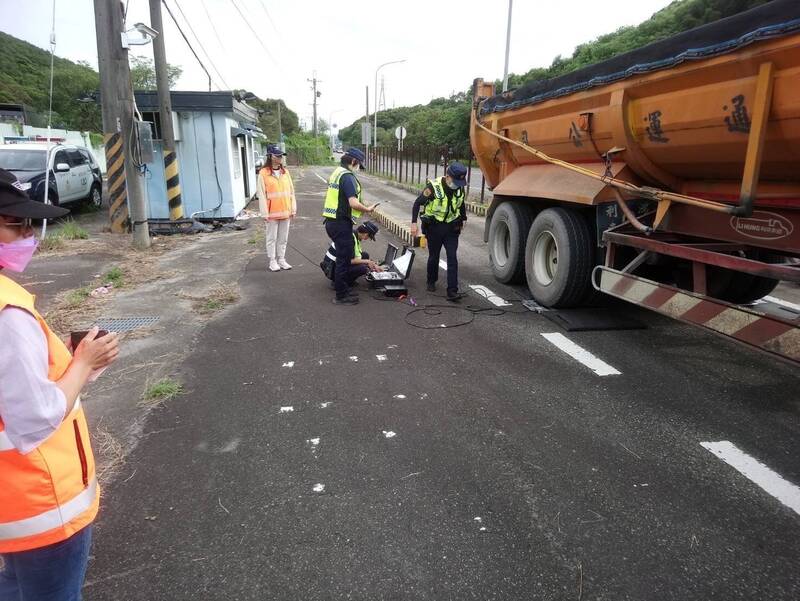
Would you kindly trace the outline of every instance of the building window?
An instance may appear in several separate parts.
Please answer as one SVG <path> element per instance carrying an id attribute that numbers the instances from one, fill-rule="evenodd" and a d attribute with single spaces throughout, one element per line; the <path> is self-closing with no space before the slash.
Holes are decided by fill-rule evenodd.
<path id="1" fill-rule="evenodd" d="M 233 167 L 233 173 L 234 179 L 238 179 L 242 177 L 241 160 L 238 139 L 237 137 L 231 137 L 231 147 Z"/>
<path id="2" fill-rule="evenodd" d="M 154 140 L 162 140 L 162 135 L 160 119 L 160 113 L 155 111 L 151 112 L 150 111 L 146 111 L 141 113 L 143 121 L 152 123 L 153 137 Z"/>

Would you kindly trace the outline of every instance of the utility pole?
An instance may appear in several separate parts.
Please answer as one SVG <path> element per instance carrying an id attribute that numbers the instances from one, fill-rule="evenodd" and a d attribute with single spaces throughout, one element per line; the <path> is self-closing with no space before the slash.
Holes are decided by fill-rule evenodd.
<path id="1" fill-rule="evenodd" d="M 127 232 L 129 221 L 132 226 L 134 246 L 139 249 L 149 248 L 150 242 L 142 177 L 133 159 L 133 97 L 127 51 L 122 46 L 122 36 L 124 32 L 123 15 L 123 4 L 118 0 L 94 0 L 95 23 L 100 79 L 102 115 L 106 156 L 111 229 L 115 232 Z"/>
<path id="2" fill-rule="evenodd" d="M 161 8 L 161 0 L 149 0 L 150 7 L 151 27 L 159 33 L 153 41 L 154 64 L 160 112 L 160 125 L 163 150 L 164 172 L 166 187 L 166 195 L 169 208 L 170 220 L 177 220 L 184 216 L 179 175 L 179 166 L 175 146 L 171 101 L 168 76 Z"/>
<path id="3" fill-rule="evenodd" d="M 279 146 L 282 152 L 285 152 L 285 148 L 284 145 L 282 132 L 281 113 L 281 104 L 282 102 L 280 97 L 277 102 L 278 123 L 279 135 Z"/>
<path id="4" fill-rule="evenodd" d="M 317 83 L 322 83 L 316 79 L 316 74 L 315 71 L 311 79 L 306 81 L 312 82 L 313 98 L 313 133 L 316 138 L 318 132 L 317 125 L 317 98 L 321 96 L 321 93 L 317 91 Z"/>
<path id="5" fill-rule="evenodd" d="M 365 86 L 366 95 L 365 98 L 365 117 L 364 128 L 365 150 L 365 157 L 367 157 L 368 164 L 372 162 L 369 159 L 369 143 L 370 139 L 369 124 L 369 87 Z M 364 166 L 366 169 L 367 165 Z"/>
<path id="6" fill-rule="evenodd" d="M 506 92 L 508 88 L 508 70 L 510 46 L 510 42 L 512 18 L 512 6 L 513 0 L 508 0 L 508 11 L 507 32 L 507 36 L 505 54 L 504 72 L 502 92 Z"/>

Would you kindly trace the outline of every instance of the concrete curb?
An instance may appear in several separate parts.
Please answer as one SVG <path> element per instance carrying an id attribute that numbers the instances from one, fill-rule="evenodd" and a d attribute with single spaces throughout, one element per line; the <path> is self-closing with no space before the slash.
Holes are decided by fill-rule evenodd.
<path id="1" fill-rule="evenodd" d="M 403 223 L 377 210 L 373 211 L 373 217 L 389 231 L 401 239 L 406 244 L 413 247 L 426 247 L 424 236 L 419 236 L 415 238 L 411 235 L 410 228 Z"/>
<path id="2" fill-rule="evenodd" d="M 406 191 L 416 193 L 420 192 L 420 187 L 415 185 L 402 183 L 387 179 L 378 175 L 370 174 L 371 177 L 393 187 Z M 483 204 L 473 201 L 469 201 L 469 195 L 466 203 L 467 211 L 478 216 L 486 216 L 489 204 Z"/>

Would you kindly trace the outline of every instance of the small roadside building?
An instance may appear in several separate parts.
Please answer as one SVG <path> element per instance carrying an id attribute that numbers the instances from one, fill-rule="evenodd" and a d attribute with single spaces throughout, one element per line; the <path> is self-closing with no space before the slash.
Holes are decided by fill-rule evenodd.
<path id="1" fill-rule="evenodd" d="M 254 151 L 259 145 L 255 138 L 258 134 L 256 109 L 236 99 L 231 91 L 206 92 L 171 91 L 171 100 L 184 216 L 199 219 L 233 219 L 239 214 L 256 192 L 256 174 Z M 160 114 L 157 92 L 135 92 L 136 103 L 143 120 L 152 123 L 153 149 L 152 161 L 146 162 L 146 187 L 149 219 L 169 219 L 169 213 L 164 169 Z"/>

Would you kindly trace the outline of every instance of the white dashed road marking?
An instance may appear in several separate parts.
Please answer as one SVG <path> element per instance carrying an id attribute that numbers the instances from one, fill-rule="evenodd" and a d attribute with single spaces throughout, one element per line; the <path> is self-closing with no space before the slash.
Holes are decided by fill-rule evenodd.
<path id="1" fill-rule="evenodd" d="M 746 454 L 729 441 L 720 441 L 718 442 L 701 442 L 700 445 L 728 464 L 792 510 L 800 515 L 800 487 L 791 483 L 756 459 Z"/>
<path id="2" fill-rule="evenodd" d="M 283 406 L 281 407 L 280 408 L 280 413 L 286 413 L 293 412 L 294 410 L 292 406 Z"/>
<path id="3" fill-rule="evenodd" d="M 765 296 L 762 300 L 768 301 L 781 306 L 800 312 L 800 305 L 775 297 L 771 296 Z"/>
<path id="4" fill-rule="evenodd" d="M 284 362 L 282 365 L 282 367 L 286 367 L 291 368 L 294 366 L 294 361 L 287 361 L 289 362 Z"/>
<path id="5" fill-rule="evenodd" d="M 328 182 L 327 180 L 315 172 L 313 172 L 315 176 L 319 178 L 322 181 L 327 184 Z"/>
<path id="6" fill-rule="evenodd" d="M 358 362 L 358 356 L 351 356 L 350 355 L 349 360 L 354 362 Z"/>
<path id="7" fill-rule="evenodd" d="M 444 270 L 447 271 L 447 264 L 445 260 L 440 260 L 439 263 L 439 267 Z"/>
<path id="8" fill-rule="evenodd" d="M 387 438 L 392 438 L 396 436 L 396 433 L 393 431 L 384 431 L 386 430 L 382 431 L 383 435 Z"/>
<path id="9" fill-rule="evenodd" d="M 562 334 L 558 333 L 541 333 L 542 336 L 562 351 L 591 369 L 599 376 L 620 375 L 621 372 L 598 358 L 569 339 Z"/>
<path id="10" fill-rule="evenodd" d="M 313 491 L 319 493 L 323 492 L 325 488 L 325 484 L 318 483 L 313 486 Z"/>
<path id="11" fill-rule="evenodd" d="M 387 356 L 382 354 L 378 354 L 377 356 L 376 354 L 376 359 L 381 362 L 387 360 Z"/>
<path id="12" fill-rule="evenodd" d="M 470 288 L 474 291 L 480 296 L 484 297 L 487 301 L 497 306 L 509 306 L 512 304 L 507 302 L 501 297 L 486 287 L 481 285 L 470 285 Z"/>

